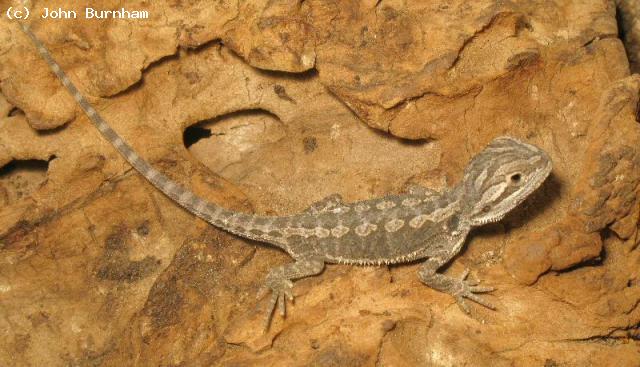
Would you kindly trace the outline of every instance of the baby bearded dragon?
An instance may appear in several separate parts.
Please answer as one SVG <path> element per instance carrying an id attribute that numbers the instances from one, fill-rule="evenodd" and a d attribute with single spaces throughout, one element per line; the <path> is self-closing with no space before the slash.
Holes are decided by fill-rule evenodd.
<path id="1" fill-rule="evenodd" d="M 419 279 L 430 287 L 453 296 L 463 311 L 469 313 L 466 298 L 492 309 L 492 305 L 475 293 L 489 292 L 494 289 L 466 280 L 468 270 L 459 278 L 452 278 L 436 272 L 459 252 L 471 228 L 500 220 L 542 184 L 552 169 L 552 163 L 548 155 L 539 148 L 510 137 L 498 137 L 469 162 L 459 185 L 440 193 L 421 187 L 412 187 L 408 194 L 394 195 L 352 203 L 345 203 L 339 195 L 332 195 L 316 203 L 301 213 L 287 216 L 260 216 L 231 211 L 206 201 L 150 166 L 117 134 L 88 102 L 54 60 L 49 52 L 24 23 L 21 28 L 28 35 L 50 67 L 100 132 L 140 174 L 171 199 L 192 213 L 217 227 L 242 237 L 274 245 L 287 253 L 296 261 L 270 270 L 260 294 L 271 291 L 265 323 L 265 330 L 269 324 L 276 305 L 284 317 L 286 299 L 293 300 L 292 280 L 316 275 L 322 272 L 326 263 L 365 265 L 396 264 L 425 259 L 418 272 Z"/>

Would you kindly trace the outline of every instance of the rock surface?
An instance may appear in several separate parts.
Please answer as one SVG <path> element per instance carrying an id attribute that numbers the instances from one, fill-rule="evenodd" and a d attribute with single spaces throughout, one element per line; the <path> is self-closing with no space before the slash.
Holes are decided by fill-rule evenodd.
<path id="1" fill-rule="evenodd" d="M 400 191 L 415 182 L 438 190 L 457 181 L 469 159 L 497 135 L 513 135 L 544 148 L 555 162 L 552 176 L 532 197 L 501 222 L 473 231 L 462 254 L 444 271 L 454 275 L 469 267 L 475 276 L 498 289 L 487 297 L 498 307 L 496 311 L 474 306 L 471 318 L 460 311 L 450 296 L 425 288 L 416 277 L 417 265 L 370 268 L 328 266 L 322 275 L 296 282 L 296 303 L 263 335 L 260 330 L 265 302 L 254 298 L 269 268 L 290 261 L 282 252 L 218 231 L 180 209 L 142 179 L 99 135 L 16 26 L 3 17 L 0 22 L 0 257 L 0 365 L 31 366 L 45 365 L 404 366 L 607 366 L 636 366 L 640 357 L 640 168 L 639 77 L 631 75 L 625 51 L 617 35 L 614 3 L 604 0 L 563 0 L 539 2 L 453 1 L 306 1 L 297 3 L 261 0 L 239 3 L 222 0 L 213 2 L 127 2 L 126 8 L 150 10 L 149 20 L 34 20 L 31 26 L 108 122 L 152 164 L 209 200 L 236 210 L 276 215 L 296 212 L 334 192 L 351 201 Z M 122 2 L 105 1 L 103 9 L 120 9 Z M 37 14 L 44 5 L 36 1 L 30 9 Z"/>

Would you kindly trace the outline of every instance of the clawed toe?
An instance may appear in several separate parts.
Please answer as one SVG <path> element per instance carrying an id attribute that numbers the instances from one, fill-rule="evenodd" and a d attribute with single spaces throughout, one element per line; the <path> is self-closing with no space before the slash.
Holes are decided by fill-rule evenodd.
<path id="1" fill-rule="evenodd" d="M 286 312 L 286 300 L 285 298 L 281 293 L 278 297 L 279 308 L 279 312 L 282 317 L 284 317 Z"/>
<path id="2" fill-rule="evenodd" d="M 467 278 L 470 272 L 471 271 L 467 268 L 465 268 L 460 278 L 460 281 L 465 281 Z"/>
<path id="3" fill-rule="evenodd" d="M 464 296 L 465 297 L 471 300 L 488 308 L 493 310 L 497 309 L 491 303 L 478 296 L 473 293 L 470 293 Z"/>
<path id="4" fill-rule="evenodd" d="M 494 291 L 495 289 L 494 287 L 486 286 L 477 286 L 473 285 L 469 287 L 469 288 L 472 293 L 485 293 Z"/>
<path id="5" fill-rule="evenodd" d="M 256 293 L 256 300 L 258 300 L 264 297 L 269 291 L 270 290 L 268 286 L 266 285 L 264 285 L 260 287 Z"/>
<path id="6" fill-rule="evenodd" d="M 478 293 L 485 293 L 494 291 L 494 288 L 489 286 L 482 286 L 478 285 L 480 282 L 476 280 L 471 281 L 467 280 L 470 271 L 466 268 L 465 270 L 460 278 L 460 288 L 456 295 L 456 301 L 463 312 L 470 314 L 470 309 L 465 299 L 471 300 L 492 310 L 497 309 L 494 305 L 475 294 Z"/>
<path id="7" fill-rule="evenodd" d="M 471 314 L 470 309 L 467 303 L 466 302 L 464 297 L 460 296 L 457 296 L 459 297 L 456 297 L 456 302 L 461 310 L 466 314 Z"/>
<path id="8" fill-rule="evenodd" d="M 287 300 L 291 301 L 295 300 L 292 291 L 293 283 L 287 279 L 275 280 L 268 280 L 266 285 L 261 288 L 258 292 L 258 297 L 261 298 L 266 292 L 271 291 L 271 296 L 267 305 L 264 322 L 263 332 L 267 331 L 270 325 L 276 306 L 280 315 L 284 317 L 286 314 L 286 304 Z"/>

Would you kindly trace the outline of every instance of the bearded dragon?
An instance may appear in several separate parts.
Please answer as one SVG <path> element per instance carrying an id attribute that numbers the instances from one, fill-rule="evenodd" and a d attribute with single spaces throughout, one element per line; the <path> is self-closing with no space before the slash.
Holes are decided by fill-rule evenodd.
<path id="1" fill-rule="evenodd" d="M 494 289 L 468 280 L 468 269 L 457 279 L 438 273 L 438 269 L 451 260 L 461 249 L 471 228 L 500 220 L 540 186 L 552 171 L 552 162 L 549 156 L 540 148 L 511 137 L 498 137 L 472 159 L 464 171 L 462 179 L 457 185 L 439 192 L 418 186 L 411 187 L 408 193 L 349 203 L 343 201 L 339 195 L 332 195 L 312 205 L 306 210 L 297 214 L 282 216 L 263 216 L 232 211 L 207 201 L 155 169 L 137 153 L 108 124 L 90 104 L 26 24 L 21 23 L 22 29 L 34 44 L 51 69 L 102 135 L 131 165 L 155 187 L 173 201 L 198 217 L 219 228 L 241 237 L 273 245 L 289 254 L 294 262 L 271 269 L 260 294 L 271 292 L 265 322 L 266 330 L 277 305 L 281 316 L 285 315 L 286 300 L 293 300 L 293 280 L 320 274 L 327 263 L 358 265 L 398 264 L 423 260 L 418 271 L 418 278 L 427 286 L 453 296 L 462 310 L 469 313 L 468 299 L 492 309 L 494 305 L 477 295 Z"/>

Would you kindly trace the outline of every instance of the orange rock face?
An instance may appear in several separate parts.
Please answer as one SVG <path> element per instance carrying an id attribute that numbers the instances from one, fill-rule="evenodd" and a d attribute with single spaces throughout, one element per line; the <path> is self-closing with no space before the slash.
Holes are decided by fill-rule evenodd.
<path id="1" fill-rule="evenodd" d="M 498 310 L 473 307 L 471 317 L 461 312 L 451 297 L 423 286 L 416 276 L 417 265 L 362 268 L 330 264 L 322 275 L 296 282 L 296 299 L 285 318 L 276 318 L 268 333 L 261 334 L 263 300 L 254 299 L 269 268 L 290 261 L 284 253 L 219 231 L 188 214 L 151 187 L 103 140 L 15 24 L 0 18 L 0 287 L 0 365 L 409 366 L 608 366 L 636 366 L 640 358 L 640 255 L 638 229 L 640 213 L 640 127 L 638 109 L 640 78 L 631 74 L 622 41 L 618 40 L 614 6 L 605 0 L 572 0 L 552 2 L 440 1 L 250 1 L 238 3 L 223 0 L 211 2 L 127 2 L 124 8 L 149 10 L 149 19 L 49 20 L 32 17 L 31 27 L 107 121 L 151 164 L 212 202 L 237 210 L 276 215 L 294 213 L 331 194 L 340 193 L 348 202 L 405 190 L 412 183 L 439 190 L 458 181 L 468 160 L 497 135 L 510 135 L 544 148 L 554 160 L 554 172 L 544 185 L 502 222 L 478 229 L 469 236 L 465 249 L 444 272 L 453 276 L 470 267 L 473 276 L 498 289 L 486 297 Z M 33 2 L 33 15 L 48 7 L 84 8 L 84 3 Z M 123 2 L 105 1 L 103 9 L 120 9 Z"/>

